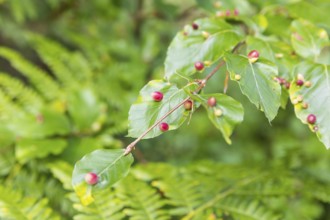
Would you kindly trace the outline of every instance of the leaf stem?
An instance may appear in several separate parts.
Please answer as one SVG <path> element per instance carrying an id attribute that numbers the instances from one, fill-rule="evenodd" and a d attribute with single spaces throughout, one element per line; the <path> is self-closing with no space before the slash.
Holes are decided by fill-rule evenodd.
<path id="1" fill-rule="evenodd" d="M 136 144 L 142 139 L 154 128 L 166 118 L 181 106 L 187 101 L 191 98 L 188 96 L 187 98 L 182 101 L 174 107 L 172 109 L 159 119 L 151 126 L 145 131 L 136 139 L 126 147 L 124 154 L 125 156 L 129 154 L 135 147 Z M 219 64 L 202 80 L 199 83 L 199 87 L 192 93 L 196 94 L 202 90 L 205 86 L 207 82 L 220 68 L 222 66 L 226 63 L 225 62 L 224 60 L 221 60 Z"/>

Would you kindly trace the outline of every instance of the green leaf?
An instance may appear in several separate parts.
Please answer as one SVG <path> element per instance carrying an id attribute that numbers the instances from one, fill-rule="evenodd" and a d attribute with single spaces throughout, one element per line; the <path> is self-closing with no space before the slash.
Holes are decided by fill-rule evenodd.
<path id="1" fill-rule="evenodd" d="M 16 161 L 14 154 L 14 151 L 10 146 L 6 147 L 2 146 L 4 145 L 0 145 L 0 151 L 2 152 L 0 155 L 0 178 L 4 177 L 2 176 L 7 176 L 12 170 L 15 165 Z"/>
<path id="2" fill-rule="evenodd" d="M 69 122 L 67 118 L 64 114 L 49 108 L 45 108 L 41 110 L 40 115 L 25 114 L 21 115 L 17 115 L 17 117 L 13 118 L 11 121 L 10 129 L 15 132 L 17 136 L 31 138 L 31 137 L 42 138 L 48 136 L 55 135 L 60 134 L 58 135 L 63 135 L 69 133 L 71 129 Z"/>
<path id="3" fill-rule="evenodd" d="M 271 209 L 265 206 L 260 202 L 257 200 L 253 200 L 240 197 L 229 197 L 223 200 L 218 204 L 216 206 L 222 210 L 224 210 L 229 213 L 230 213 L 238 219 L 242 219 L 269 220 L 276 220 L 281 219 L 279 215 L 274 213 Z"/>
<path id="4" fill-rule="evenodd" d="M 81 201 L 83 205 L 88 205 L 94 201 L 93 194 L 92 196 L 94 190 L 100 190 L 103 188 L 111 186 L 119 180 L 126 176 L 130 167 L 133 162 L 133 158 L 131 154 L 124 156 L 124 149 L 118 149 L 116 150 L 97 150 L 91 153 L 84 156 L 81 160 L 76 163 L 73 171 L 72 184 L 74 189 Z M 93 172 L 97 174 L 99 179 L 98 183 L 95 186 L 89 185 L 85 182 L 85 175 L 90 172 Z"/>
<path id="5" fill-rule="evenodd" d="M 78 91 L 73 91 L 69 94 L 68 99 L 68 109 L 69 113 L 73 120 L 78 130 L 87 130 L 92 129 L 92 125 L 96 120 L 100 114 L 100 104 L 96 97 L 95 93 L 89 88 L 82 88 Z"/>
<path id="6" fill-rule="evenodd" d="M 42 107 L 43 103 L 43 101 L 41 97 L 32 89 L 23 84 L 23 82 L 13 77 L 9 74 L 4 73 L 0 73 L 0 86 L 6 94 L 9 97 L 21 106 L 27 111 L 33 113 L 38 113 Z"/>
<path id="7" fill-rule="evenodd" d="M 168 204 L 173 207 L 169 211 L 171 216 L 179 215 L 183 215 L 192 212 L 199 205 L 203 195 L 202 195 L 198 189 L 198 181 L 195 182 L 193 178 L 185 179 L 181 177 L 183 176 L 178 177 L 178 176 L 171 175 L 164 179 L 156 180 L 152 182 L 152 186 L 158 189 L 163 193 L 168 200 Z"/>
<path id="8" fill-rule="evenodd" d="M 317 63 L 328 65 L 330 65 L 330 44 L 327 46 L 323 47 L 319 56 L 317 57 L 316 62 Z"/>
<path id="9" fill-rule="evenodd" d="M 244 111 L 243 107 L 240 103 L 229 96 L 222 94 L 209 94 L 205 95 L 194 96 L 200 102 L 201 102 L 205 109 L 207 110 L 209 118 L 216 128 L 220 130 L 224 138 L 228 144 L 232 144 L 231 143 L 230 137 L 236 125 L 243 121 Z M 214 107 L 210 107 L 207 103 L 207 100 L 211 97 L 216 98 L 216 104 Z"/>
<path id="10" fill-rule="evenodd" d="M 61 158 L 70 163 L 73 164 L 83 157 L 86 154 L 90 153 L 95 150 L 99 149 L 104 148 L 104 147 L 99 139 L 100 138 L 88 137 L 83 137 L 85 138 L 77 137 L 71 137 L 68 143 L 68 147 L 64 150 L 60 156 Z"/>
<path id="11" fill-rule="evenodd" d="M 278 82 L 277 83 L 274 79 L 278 74 L 277 68 L 274 64 L 267 60 L 261 59 L 254 63 L 250 63 L 247 57 L 240 55 L 231 54 L 227 53 L 225 58 L 230 76 L 232 80 L 235 80 L 235 75 L 240 75 L 241 79 L 237 81 L 240 87 L 243 94 L 247 96 L 252 103 L 256 105 L 258 109 L 262 110 L 265 114 L 269 121 L 273 120 L 276 115 L 278 110 L 280 106 L 281 88 Z"/>
<path id="12" fill-rule="evenodd" d="M 278 75 L 287 81 L 291 81 L 291 77 L 290 75 L 295 65 L 298 61 L 297 56 L 291 55 L 293 49 L 290 46 L 283 42 L 275 41 L 269 41 L 269 42 L 259 38 L 247 36 L 247 51 L 256 50 L 259 52 L 261 58 L 267 59 L 276 64 L 278 68 Z M 281 91 L 281 107 L 284 108 L 286 107 L 289 95 L 287 89 L 284 84 Z"/>
<path id="13" fill-rule="evenodd" d="M 71 181 L 72 181 L 71 177 L 73 169 L 73 166 L 65 161 L 58 160 L 47 164 L 46 166 L 50 169 L 55 178 L 56 178 L 62 182 L 64 188 L 68 190 L 72 190 L 72 188 Z"/>
<path id="14" fill-rule="evenodd" d="M 270 45 L 274 53 L 275 59 L 274 61 L 277 67 L 278 67 L 278 71 L 279 75 L 287 80 L 289 80 L 291 77 L 292 70 L 294 69 L 295 65 L 299 63 L 300 62 L 300 58 L 296 55 L 293 53 L 293 49 L 291 45 L 282 41 L 271 41 L 273 42 L 268 42 Z M 264 57 L 267 59 L 269 58 Z"/>
<path id="15" fill-rule="evenodd" d="M 219 19 L 200 19 L 193 22 L 199 25 L 198 30 L 193 30 L 191 26 L 186 26 L 183 31 L 178 33 L 172 42 L 168 49 L 167 56 L 165 62 L 165 78 L 171 81 L 173 77 L 184 76 L 190 76 L 196 73 L 194 63 L 198 61 L 210 61 L 211 63 L 217 61 L 225 52 L 234 48 L 241 38 L 238 35 L 230 25 L 224 21 Z M 210 37 L 205 38 L 202 33 L 207 32 Z"/>
<path id="16" fill-rule="evenodd" d="M 329 28 L 330 28 L 330 17 L 328 16 L 329 8 L 329 1 L 325 0 L 317 1 L 313 0 L 315 1 L 297 1 L 293 4 L 288 4 L 287 8 L 291 16 L 292 17 L 303 18 L 308 20 L 318 25 L 319 26 L 323 26 Z"/>
<path id="17" fill-rule="evenodd" d="M 24 75 L 29 78 L 29 82 L 34 86 L 39 93 L 49 100 L 51 100 L 55 98 L 59 92 L 60 90 L 58 85 L 50 76 L 50 75 L 21 56 L 20 54 L 13 50 L 5 47 L 0 47 L 0 56 L 10 61 L 11 65 L 14 67 Z"/>
<path id="18" fill-rule="evenodd" d="M 33 139 L 20 139 L 17 143 L 15 153 L 16 157 L 19 162 L 23 164 L 30 160 L 34 158 L 43 158 L 51 154 L 55 154 L 56 155 L 61 153 L 67 145 L 66 141 L 62 139 L 43 139 L 39 140 Z"/>
<path id="19" fill-rule="evenodd" d="M 1 132 L 0 139 L 0 148 L 3 147 L 7 146 L 13 143 L 15 139 L 15 137 L 13 133 L 14 132 L 11 132 L 5 124 L 0 124 L 0 134 Z"/>
<path id="20" fill-rule="evenodd" d="M 269 11 L 271 12 L 270 14 L 266 14 L 267 21 L 268 23 L 267 27 L 265 31 L 266 34 L 273 35 L 281 36 L 281 38 L 285 38 L 289 39 L 290 37 L 290 29 L 291 21 L 288 17 L 279 15 L 278 13 L 273 14 L 274 12 L 273 10 Z"/>
<path id="21" fill-rule="evenodd" d="M 135 220 L 166 220 L 170 219 L 168 212 L 165 207 L 166 207 L 167 203 L 159 193 L 158 189 L 154 187 L 150 187 L 147 182 L 140 181 L 139 179 L 135 179 L 132 175 L 127 176 L 121 183 L 116 186 L 118 196 L 123 202 L 125 208 L 123 211 L 130 219 Z"/>
<path id="22" fill-rule="evenodd" d="M 258 38 L 249 36 L 246 38 L 247 50 L 248 51 L 256 50 L 259 52 L 260 58 L 268 59 L 270 61 L 275 62 L 275 56 L 270 44 L 270 43 Z"/>
<path id="23" fill-rule="evenodd" d="M 330 146 L 330 121 L 328 109 L 330 109 L 330 66 L 323 65 L 319 64 L 314 64 L 310 62 L 306 61 L 298 65 L 294 71 L 295 75 L 302 74 L 305 82 L 310 80 L 311 84 L 311 87 L 301 86 L 301 87 L 296 85 L 295 81 L 291 82 L 290 93 L 290 97 L 291 101 L 296 102 L 298 96 L 302 96 L 303 101 L 299 103 L 294 105 L 296 115 L 304 124 L 308 124 L 307 121 L 307 117 L 310 113 L 316 115 L 317 120 L 314 126 L 309 124 L 309 128 L 313 131 L 315 130 L 315 125 L 318 128 L 316 132 L 317 136 L 329 150 Z M 308 108 L 306 109 L 303 108 L 303 103 L 308 103 Z"/>
<path id="24" fill-rule="evenodd" d="M 164 81 L 160 80 L 153 80 L 148 83 L 145 87 L 143 87 L 136 102 L 131 106 L 129 113 L 129 125 L 128 136 L 133 137 L 138 137 L 146 130 L 162 117 L 185 99 L 189 96 L 184 89 L 178 89 L 176 86 Z M 189 114 L 189 111 L 186 111 L 182 105 L 180 107 L 163 120 L 169 124 L 169 130 L 173 130 L 178 128 L 186 119 Z M 163 133 L 156 125 L 143 139 L 152 138 L 158 136 Z M 158 91 L 162 92 L 164 96 L 162 102 L 155 102 L 151 96 L 154 91 Z"/>
<path id="25" fill-rule="evenodd" d="M 108 188 L 95 193 L 95 202 L 87 207 L 82 205 L 77 202 L 74 204 L 74 208 L 78 210 L 78 214 L 74 216 L 74 220 L 105 220 L 109 219 L 114 220 L 121 220 L 125 219 L 125 215 L 123 211 L 125 204 L 123 200 L 119 198 L 116 192 L 112 188 Z"/>
<path id="26" fill-rule="evenodd" d="M 291 29 L 292 33 L 291 38 L 292 45 L 297 54 L 305 58 L 317 61 L 320 55 L 323 48 L 324 47 L 329 44 L 329 38 L 327 32 L 323 29 L 317 27 L 311 23 L 307 21 L 301 20 L 297 20 L 292 22 Z"/>
<path id="27" fill-rule="evenodd" d="M 51 209 L 47 199 L 43 198 L 44 199 L 36 199 L 36 198 L 24 195 L 20 192 L 0 185 L 0 219 L 7 220 L 31 220 L 29 219 L 38 220 L 42 220 L 46 219 L 53 220 L 59 220 L 60 216 L 56 215 L 54 210 Z"/>

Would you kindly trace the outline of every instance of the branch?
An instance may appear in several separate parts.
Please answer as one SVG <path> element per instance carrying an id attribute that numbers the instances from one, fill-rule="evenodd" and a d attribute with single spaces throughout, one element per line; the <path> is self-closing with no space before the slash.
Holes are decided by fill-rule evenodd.
<path id="1" fill-rule="evenodd" d="M 173 108 L 158 120 L 150 127 L 143 133 L 134 141 L 130 144 L 127 147 L 124 153 L 124 155 L 128 155 L 134 148 L 137 143 L 144 137 L 155 127 L 167 117 L 176 110 L 188 100 L 191 98 L 189 97 L 188 97 L 185 99 Z"/>
<path id="2" fill-rule="evenodd" d="M 145 131 L 135 140 L 127 146 L 125 150 L 124 155 L 128 155 L 135 147 L 136 144 L 148 134 L 151 130 L 157 126 L 166 118 L 181 106 L 187 101 L 191 98 L 189 97 L 188 97 L 174 107 L 172 109 L 159 119 L 150 127 Z M 226 63 L 225 62 L 224 60 L 221 60 L 219 64 L 202 80 L 200 82 L 199 87 L 192 93 L 196 94 L 202 90 L 205 86 L 207 82 L 220 68 L 222 66 Z"/>
<path id="3" fill-rule="evenodd" d="M 181 106 L 187 101 L 191 98 L 189 97 L 188 97 L 185 99 L 168 112 L 158 120 L 150 127 L 144 132 L 134 141 L 127 146 L 124 153 L 125 156 L 129 154 L 135 147 L 136 144 L 142 139 L 154 128 L 167 117 L 171 114 Z M 192 93 L 195 94 L 196 94 L 200 92 L 206 85 L 206 84 L 211 77 L 225 64 L 225 60 L 221 60 L 217 66 L 202 80 L 199 83 L 199 87 Z M 245 41 L 241 41 L 243 42 L 240 42 L 233 48 L 231 52 L 233 53 L 237 52 L 240 47 L 245 44 Z"/>

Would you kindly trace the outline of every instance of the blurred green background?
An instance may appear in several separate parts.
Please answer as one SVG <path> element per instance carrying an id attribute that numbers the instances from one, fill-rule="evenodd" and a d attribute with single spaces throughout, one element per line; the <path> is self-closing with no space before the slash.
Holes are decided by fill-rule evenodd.
<path id="1" fill-rule="evenodd" d="M 62 186 L 63 181 L 69 183 L 70 172 L 74 163 L 84 155 L 98 148 L 121 148 L 129 144 L 133 139 L 125 137 L 127 133 L 127 121 L 129 108 L 136 98 L 140 89 L 150 80 L 163 77 L 163 65 L 167 48 L 177 31 L 197 18 L 210 14 L 193 0 L 176 1 L 172 0 L 39 0 L 0 0 L 0 173 L 0 192 L 13 192 L 17 191 L 23 195 L 31 195 L 35 198 L 47 198 L 52 208 L 64 219 L 71 219 L 77 212 L 71 205 L 72 201 L 64 196 L 70 190 L 70 186 Z M 244 122 L 238 126 L 232 137 L 233 144 L 228 147 L 221 135 L 213 126 L 202 109 L 198 110 L 189 122 L 176 131 L 169 132 L 157 138 L 140 141 L 134 154 L 136 163 L 163 162 L 183 166 L 194 164 L 201 160 L 209 160 L 221 163 L 246 167 L 269 167 L 280 166 L 324 184 L 330 184 L 330 154 L 312 132 L 295 117 L 292 106 L 288 105 L 285 110 L 281 109 L 275 120 L 270 124 L 262 112 L 258 111 L 240 92 L 236 84 L 230 83 L 228 93 L 243 103 L 245 110 Z M 215 92 L 223 92 L 223 74 L 217 74 L 210 82 L 206 91 Z M 316 202 L 323 208 L 313 219 L 329 219 L 328 204 Z M 257 11 L 267 3 L 260 1 L 251 1 Z M 0 193 L 0 207 L 4 199 Z M 40 70 L 43 74 L 35 74 Z M 269 1 L 277 3 L 282 1 Z"/>

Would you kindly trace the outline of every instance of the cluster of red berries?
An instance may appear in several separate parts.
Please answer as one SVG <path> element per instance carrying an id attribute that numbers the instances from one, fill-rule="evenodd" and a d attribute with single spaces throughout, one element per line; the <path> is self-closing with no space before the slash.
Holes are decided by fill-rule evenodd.
<path id="1" fill-rule="evenodd" d="M 304 86 L 308 88 L 312 85 L 310 81 L 305 81 L 304 77 L 301 73 L 297 74 L 297 80 L 295 82 L 298 87 Z M 318 130 L 318 126 L 314 125 L 316 122 L 317 121 L 317 117 L 313 114 L 309 114 L 306 119 L 306 121 L 310 124 L 315 126 L 313 128 L 314 131 L 316 131 Z M 302 106 L 305 109 L 307 109 L 308 105 L 307 103 L 303 103 Z"/>
<path id="2" fill-rule="evenodd" d="M 291 82 L 289 82 L 283 78 L 279 77 L 274 78 L 277 79 L 275 80 L 279 82 L 278 83 L 282 86 L 283 86 L 287 89 L 289 89 L 291 84 L 289 83 Z"/>

